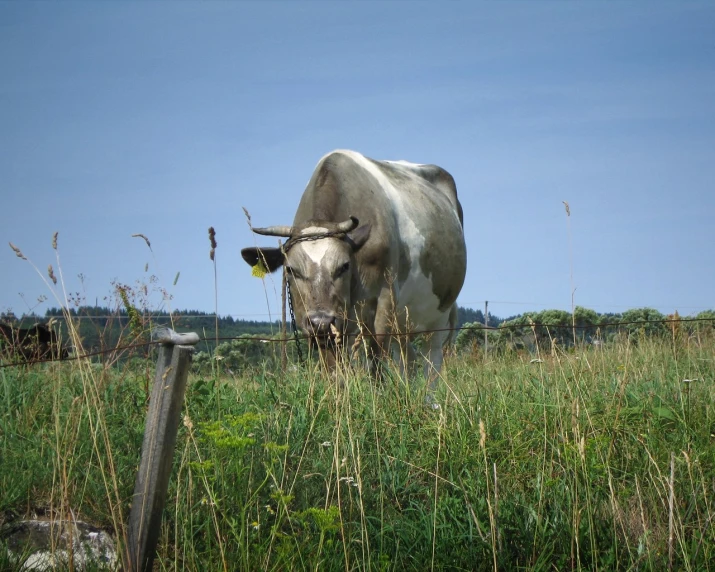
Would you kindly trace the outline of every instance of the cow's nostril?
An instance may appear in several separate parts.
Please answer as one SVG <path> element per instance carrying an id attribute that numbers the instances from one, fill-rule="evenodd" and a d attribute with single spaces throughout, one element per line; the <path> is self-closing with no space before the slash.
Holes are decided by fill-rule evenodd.
<path id="1" fill-rule="evenodd" d="M 317 312 L 310 315 L 309 318 L 310 325 L 314 333 L 319 334 L 328 334 L 330 331 L 330 325 L 335 323 L 335 316 L 322 312 Z"/>

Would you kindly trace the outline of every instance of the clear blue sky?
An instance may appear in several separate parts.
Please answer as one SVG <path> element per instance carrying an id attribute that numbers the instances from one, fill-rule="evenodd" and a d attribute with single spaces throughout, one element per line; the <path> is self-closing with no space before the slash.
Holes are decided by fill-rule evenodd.
<path id="1" fill-rule="evenodd" d="M 569 228 L 562 200 L 570 203 L 575 303 L 603 312 L 645 306 L 688 314 L 715 307 L 715 2 L 282 2 L 0 2 L 0 311 L 26 312 L 43 293 L 50 298 L 35 308 L 39 313 L 58 302 L 29 264 L 17 258 L 6 244 L 14 242 L 45 274 L 48 263 L 58 269 L 50 239 L 56 230 L 66 291 L 106 305 L 114 281 L 131 284 L 157 276 L 159 285 L 173 295 L 169 308 L 214 310 L 214 272 L 209 256 L 208 226 L 217 229 L 218 312 L 256 320 L 279 314 L 279 277 L 264 289 L 239 256 L 241 247 L 273 242 L 250 234 L 241 207 L 249 209 L 255 225 L 290 224 L 300 196 L 318 159 L 333 148 L 351 148 L 375 158 L 440 164 L 454 175 L 464 208 L 469 267 L 459 304 L 480 309 L 490 299 L 490 311 L 501 317 L 546 307 L 568 309 L 571 303 Z M 152 252 L 133 233 L 143 233 L 151 240 Z M 154 292 L 150 303 L 161 306 L 161 296 Z"/>

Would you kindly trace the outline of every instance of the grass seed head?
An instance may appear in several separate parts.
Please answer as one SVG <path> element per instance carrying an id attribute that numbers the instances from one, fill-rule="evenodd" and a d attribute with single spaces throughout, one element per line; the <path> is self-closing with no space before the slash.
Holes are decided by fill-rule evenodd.
<path id="1" fill-rule="evenodd" d="M 55 275 L 54 276 L 53 268 L 51 264 L 49 264 L 48 267 L 48 275 L 49 277 L 56 286 L 57 283 L 57 279 Z"/>
<path id="2" fill-rule="evenodd" d="M 215 249 L 217 248 L 216 233 L 214 227 L 210 226 L 208 230 L 211 248 L 210 253 L 210 258 L 213 262 L 215 259 Z"/>
<path id="3" fill-rule="evenodd" d="M 149 249 L 151 249 L 150 241 L 149 240 L 144 234 L 138 233 L 130 236 L 135 237 L 142 238 L 146 243 Z"/>
<path id="4" fill-rule="evenodd" d="M 55 250 L 57 250 L 57 244 L 58 232 L 56 231 L 53 235 L 52 244 L 52 248 Z"/>
<path id="5" fill-rule="evenodd" d="M 341 333 L 334 324 L 330 323 L 330 329 L 331 333 L 334 337 L 335 344 L 337 345 L 341 345 L 342 341 L 342 337 Z"/>
<path id="6" fill-rule="evenodd" d="M 19 248 L 15 246 L 12 242 L 9 242 L 9 245 L 14 252 L 15 252 L 16 256 L 24 260 L 28 260 L 27 259 L 22 253 Z"/>

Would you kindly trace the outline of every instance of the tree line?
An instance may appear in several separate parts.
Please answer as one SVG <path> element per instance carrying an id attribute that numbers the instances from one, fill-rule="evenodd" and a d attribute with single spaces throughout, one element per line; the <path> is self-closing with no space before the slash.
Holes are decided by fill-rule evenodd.
<path id="1" fill-rule="evenodd" d="M 279 360 L 279 344 L 266 341 L 282 337 L 280 321 L 243 320 L 196 310 L 157 311 L 141 310 L 129 303 L 122 307 L 80 306 L 66 310 L 55 308 L 48 309 L 43 316 L 29 314 L 18 317 L 8 312 L 0 314 L 0 322 L 28 326 L 34 323 L 51 321 L 64 339 L 68 339 L 66 319 L 69 315 L 78 331 L 84 352 L 101 352 L 150 340 L 152 329 L 166 326 L 178 331 L 195 331 L 201 336 L 194 361 L 197 368 L 216 367 L 237 373 L 248 367 L 270 364 Z M 573 313 L 554 309 L 537 312 L 529 312 L 503 319 L 490 314 L 487 333 L 487 341 L 490 351 L 534 351 L 538 348 L 546 349 L 555 346 L 567 348 L 577 344 L 597 344 L 623 340 L 636 343 L 645 336 L 686 336 L 711 334 L 715 325 L 715 311 L 710 310 L 699 313 L 693 320 L 683 319 L 677 313 L 666 315 L 652 308 L 639 308 L 620 313 L 598 313 L 591 309 L 576 307 Z M 480 310 L 458 307 L 458 330 L 455 346 L 457 352 L 482 351 L 484 344 L 484 313 Z M 292 342 L 288 344 L 289 358 L 297 358 L 296 345 Z M 112 359 L 136 356 L 136 352 L 113 354 Z M 148 357 L 149 350 L 145 348 L 143 357 Z"/>
<path id="2" fill-rule="evenodd" d="M 627 310 L 622 313 L 598 313 L 590 309 L 577 306 L 573 312 L 552 309 L 539 312 L 529 312 L 498 321 L 498 329 L 487 331 L 487 344 L 496 351 L 523 350 L 534 351 L 537 347 L 549 348 L 555 345 L 564 348 L 579 344 L 599 344 L 621 340 L 636 343 L 646 337 L 666 337 L 681 338 L 685 336 L 710 335 L 715 327 L 715 311 L 709 310 L 701 312 L 692 318 L 683 318 L 676 312 L 666 315 L 655 309 L 646 307 Z M 456 339 L 457 351 L 480 348 L 484 345 L 484 319 L 462 324 Z"/>

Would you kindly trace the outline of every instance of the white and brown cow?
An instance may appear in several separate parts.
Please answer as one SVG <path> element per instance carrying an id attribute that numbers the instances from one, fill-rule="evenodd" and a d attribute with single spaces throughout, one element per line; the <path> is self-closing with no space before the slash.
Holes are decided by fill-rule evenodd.
<path id="1" fill-rule="evenodd" d="M 325 155 L 319 162 L 303 194 L 292 225 L 253 229 L 257 234 L 288 237 L 284 248 L 253 247 L 241 250 L 244 260 L 253 267 L 261 259 L 271 272 L 285 264 L 291 288 L 298 327 L 323 342 L 336 330 L 344 335 L 355 335 L 359 321 L 372 340 L 372 356 L 377 359 L 387 351 L 395 334 L 411 331 L 439 330 L 429 338 L 425 375 L 435 381 L 442 364 L 443 346 L 456 322 L 456 300 L 464 281 L 466 269 L 466 250 L 463 232 L 462 211 L 453 177 L 441 167 L 397 161 L 375 161 L 354 151 L 338 150 Z M 408 361 L 415 361 L 415 352 L 408 343 Z"/>

